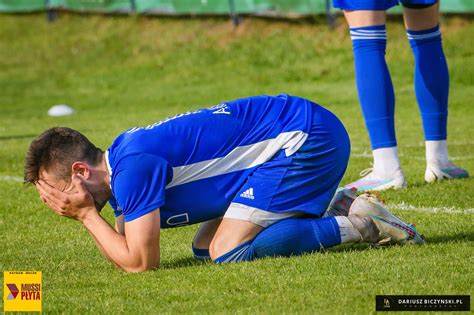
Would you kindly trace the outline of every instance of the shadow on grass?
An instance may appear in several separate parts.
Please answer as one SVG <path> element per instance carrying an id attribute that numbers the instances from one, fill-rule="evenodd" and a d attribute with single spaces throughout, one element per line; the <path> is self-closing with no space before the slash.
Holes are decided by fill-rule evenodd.
<path id="1" fill-rule="evenodd" d="M 474 231 L 470 231 L 468 232 L 461 232 L 448 235 L 424 236 L 427 244 L 440 244 L 452 242 L 474 242 Z M 358 252 L 365 251 L 369 249 L 377 249 L 386 248 L 392 246 L 401 246 L 399 245 L 386 245 L 378 247 L 368 244 L 344 244 L 327 250 L 327 251 L 336 253 L 347 252 Z"/>
<path id="2" fill-rule="evenodd" d="M 431 188 L 432 186 L 432 184 L 426 182 L 421 180 L 416 180 L 418 181 L 410 182 L 409 187 L 412 188 Z"/>
<path id="3" fill-rule="evenodd" d="M 426 239 L 427 244 L 435 244 L 446 243 L 456 241 L 468 241 L 473 242 L 474 240 L 474 231 L 470 231 L 468 232 L 463 232 L 457 233 L 450 235 L 445 235 L 427 236 Z"/>
<path id="4" fill-rule="evenodd" d="M 450 235 L 440 235 L 436 236 L 428 237 L 426 239 L 427 244 L 440 244 L 452 242 L 463 241 L 467 241 L 471 242 L 474 241 L 474 232 L 469 232 L 465 232 L 457 233 Z M 161 264 L 162 268 L 167 269 L 175 269 L 186 268 L 209 264 L 213 263 L 210 261 L 204 261 L 198 260 L 193 257 L 183 257 L 173 261 L 164 262 Z M 363 252 L 369 250 L 376 250 L 390 247 L 391 246 L 401 246 L 399 245 L 391 245 L 378 247 L 367 244 L 343 244 L 326 250 L 326 252 L 338 253 L 351 252 Z"/>
<path id="5" fill-rule="evenodd" d="M 207 264 L 211 262 L 207 261 L 204 261 L 198 260 L 193 257 L 183 257 L 176 260 L 164 262 L 161 263 L 161 267 L 159 268 L 168 269 L 175 269 L 192 267 Z"/>
<path id="6" fill-rule="evenodd" d="M 472 179 L 469 177 L 467 178 L 461 178 L 454 180 L 448 180 L 444 180 L 440 182 L 438 181 L 434 183 L 428 183 L 422 180 L 417 181 L 413 182 L 410 182 L 409 187 L 410 188 L 435 189 L 434 188 L 442 189 L 446 185 L 450 185 L 454 181 L 456 182 L 454 183 L 462 183 L 466 181 L 470 181 Z"/>
<path id="7" fill-rule="evenodd" d="M 162 261 L 160 269 L 176 269 L 187 268 L 204 265 L 214 265 L 211 260 L 201 261 L 203 260 L 198 260 L 193 257 L 183 257 L 176 260 L 163 262 Z M 371 249 L 378 249 L 368 244 L 355 244 L 351 245 L 343 245 L 332 248 L 326 250 L 326 252 L 340 253 L 341 252 L 360 252 L 365 251 Z M 290 258 L 283 256 L 276 256 L 273 258 Z M 318 253 L 317 251 L 313 253 Z"/>
<path id="8" fill-rule="evenodd" d="M 371 245 L 367 243 L 363 243 L 357 244 L 358 243 L 355 243 L 351 244 L 344 244 L 337 246 L 333 248 L 330 248 L 325 251 L 330 252 L 336 253 L 351 252 L 361 252 L 366 251 L 372 249 L 378 249 L 381 247 L 376 247 Z"/>

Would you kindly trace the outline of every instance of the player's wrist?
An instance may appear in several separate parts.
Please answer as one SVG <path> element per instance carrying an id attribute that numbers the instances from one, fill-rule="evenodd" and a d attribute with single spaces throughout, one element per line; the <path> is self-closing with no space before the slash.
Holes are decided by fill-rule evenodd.
<path id="1" fill-rule="evenodd" d="M 89 207 L 86 209 L 84 209 L 83 213 L 78 219 L 84 226 L 88 225 L 98 218 L 100 218 L 100 214 L 99 213 L 95 207 Z"/>

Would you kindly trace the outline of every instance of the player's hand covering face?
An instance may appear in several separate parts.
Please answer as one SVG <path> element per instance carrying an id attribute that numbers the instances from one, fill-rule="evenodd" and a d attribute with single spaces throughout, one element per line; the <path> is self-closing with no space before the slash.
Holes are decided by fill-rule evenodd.
<path id="1" fill-rule="evenodd" d="M 76 220 L 83 221 L 87 214 L 93 211 L 97 211 L 94 199 L 90 193 L 88 192 L 82 179 L 75 175 L 73 175 L 70 185 L 62 190 L 54 187 L 43 180 L 39 180 L 36 185 L 38 191 L 42 200 L 55 212 L 59 215 L 68 217 Z"/>

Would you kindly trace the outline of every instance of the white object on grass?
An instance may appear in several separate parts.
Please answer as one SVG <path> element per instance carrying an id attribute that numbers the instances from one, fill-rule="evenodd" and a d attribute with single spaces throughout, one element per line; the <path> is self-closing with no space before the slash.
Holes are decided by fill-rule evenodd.
<path id="1" fill-rule="evenodd" d="M 48 115 L 52 117 L 58 117 L 71 115 L 75 112 L 73 108 L 69 106 L 64 104 L 59 104 L 61 105 L 56 105 L 51 107 L 48 111 Z"/>

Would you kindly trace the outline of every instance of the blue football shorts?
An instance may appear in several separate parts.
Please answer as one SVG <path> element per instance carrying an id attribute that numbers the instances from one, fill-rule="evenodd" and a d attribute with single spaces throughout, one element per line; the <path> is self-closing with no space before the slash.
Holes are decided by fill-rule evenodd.
<path id="1" fill-rule="evenodd" d="M 345 10 L 387 10 L 396 5 L 403 4 L 410 6 L 417 5 L 431 5 L 435 4 L 438 0 L 333 0 L 333 6 L 340 9 Z"/>
<path id="2" fill-rule="evenodd" d="M 313 104 L 313 119 L 311 129 L 304 144 L 292 155 L 286 157 L 285 150 L 281 150 L 275 157 L 258 167 L 249 177 L 247 181 L 236 195 L 223 218 L 239 219 L 252 222 L 258 225 L 265 227 L 285 218 L 301 216 L 322 217 L 326 210 L 346 170 L 350 153 L 350 142 L 347 132 L 340 120 L 331 112 L 317 104 Z"/>

